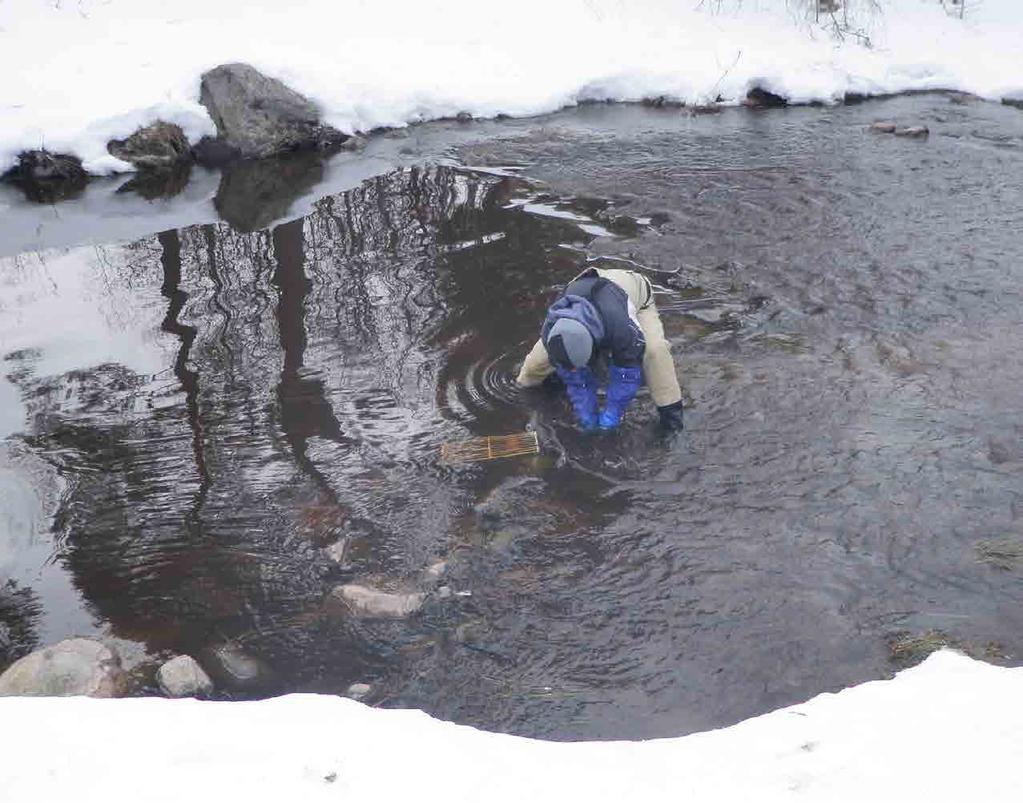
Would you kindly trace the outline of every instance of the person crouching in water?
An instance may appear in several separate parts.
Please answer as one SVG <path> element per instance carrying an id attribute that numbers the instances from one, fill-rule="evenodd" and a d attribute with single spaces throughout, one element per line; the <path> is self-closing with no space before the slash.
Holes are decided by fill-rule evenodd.
<path id="1" fill-rule="evenodd" d="M 671 354 L 655 304 L 650 282 L 638 273 L 628 270 L 591 268 L 576 277 L 548 310 L 541 331 L 541 337 L 526 357 L 516 381 L 521 387 L 536 387 L 555 371 L 565 385 L 578 421 L 585 431 L 617 429 L 644 378 L 659 412 L 662 426 L 671 431 L 683 429 L 683 410 L 680 388 Z M 609 360 L 609 381 L 604 409 L 599 411 L 596 380 L 591 367 L 606 353 Z"/>

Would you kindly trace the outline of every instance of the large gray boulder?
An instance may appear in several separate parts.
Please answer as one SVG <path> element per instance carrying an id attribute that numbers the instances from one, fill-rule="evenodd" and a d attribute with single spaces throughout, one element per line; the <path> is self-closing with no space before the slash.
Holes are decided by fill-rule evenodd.
<path id="1" fill-rule="evenodd" d="M 238 62 L 217 67 L 202 75 L 200 101 L 209 113 L 217 128 L 219 142 L 242 158 L 261 158 L 284 152 L 305 149 L 325 149 L 340 145 L 347 138 L 342 133 L 320 121 L 320 112 L 313 103 L 278 80 L 264 75 L 249 65 Z"/>
<path id="2" fill-rule="evenodd" d="M 0 677 L 0 696 L 86 696 L 103 698 L 122 697 L 128 693 L 130 686 L 127 674 L 122 670 L 120 658 L 115 649 L 93 640 L 78 638 L 63 641 L 55 645 L 31 653 L 12 664 Z"/>
<path id="3" fill-rule="evenodd" d="M 110 154 L 142 170 L 168 170 L 181 163 L 191 161 L 191 153 L 188 140 L 179 126 L 159 121 L 140 129 L 124 140 L 112 140 L 108 142 L 107 149 Z"/>
<path id="4" fill-rule="evenodd" d="M 158 684 L 166 696 L 173 698 L 200 697 L 208 696 L 213 690 L 213 684 L 210 678 L 194 659 L 186 655 L 181 655 L 164 663 L 158 670 L 157 675 Z"/>

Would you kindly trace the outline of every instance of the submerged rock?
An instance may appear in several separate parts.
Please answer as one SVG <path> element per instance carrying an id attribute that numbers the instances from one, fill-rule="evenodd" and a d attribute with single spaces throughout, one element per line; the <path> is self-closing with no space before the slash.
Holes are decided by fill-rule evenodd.
<path id="1" fill-rule="evenodd" d="M 120 657 L 115 649 L 92 639 L 76 638 L 60 642 L 54 646 L 35 651 L 15 662 L 0 677 L 0 696 L 87 696 L 101 698 L 124 697 L 129 691 L 129 680 L 121 665 Z"/>
<path id="2" fill-rule="evenodd" d="M 894 122 L 884 121 L 876 121 L 870 125 L 869 130 L 873 132 L 890 134 L 895 132 L 897 127 Z"/>
<path id="3" fill-rule="evenodd" d="M 159 121 L 137 131 L 125 140 L 110 140 L 107 145 L 108 152 L 115 157 L 131 164 L 137 168 L 147 170 L 168 169 L 191 159 L 191 150 L 185 134 L 179 126 Z"/>
<path id="4" fill-rule="evenodd" d="M 417 612 L 425 602 L 427 595 L 423 593 L 392 593 L 357 584 L 344 584 L 334 589 L 331 594 L 341 601 L 356 614 L 369 617 L 388 618 L 402 618 Z"/>
<path id="5" fill-rule="evenodd" d="M 28 200 L 43 203 L 50 203 L 75 197 L 83 192 L 88 181 L 88 176 L 79 158 L 71 155 L 54 153 L 44 150 L 33 150 L 20 153 L 17 166 L 3 176 L 4 178 L 19 186 Z"/>
<path id="6" fill-rule="evenodd" d="M 742 104 L 748 107 L 757 109 L 764 108 L 778 108 L 788 106 L 788 100 L 782 96 L 759 87 L 753 87 L 748 92 Z"/>
<path id="7" fill-rule="evenodd" d="M 428 566 L 424 571 L 424 579 L 430 582 L 438 582 L 446 574 L 448 567 L 448 562 L 444 560 L 438 560 Z"/>
<path id="8" fill-rule="evenodd" d="M 346 692 L 346 696 L 355 700 L 361 700 L 368 696 L 372 689 L 370 685 L 365 683 L 353 683 L 348 688 Z"/>
<path id="9" fill-rule="evenodd" d="M 293 150 L 331 148 L 339 145 L 347 138 L 341 132 L 321 122 L 319 110 L 313 103 L 278 80 L 264 75 L 248 64 L 234 63 L 219 66 L 204 74 L 201 79 L 200 102 L 208 111 L 217 128 L 219 140 L 245 158 L 261 158 Z"/>
<path id="10" fill-rule="evenodd" d="M 544 482 L 539 477 L 514 477 L 504 481 L 491 490 L 484 500 L 474 506 L 473 511 L 478 525 L 484 529 L 493 529 L 507 524 L 521 521 L 530 499 L 543 492 Z"/>
<path id="11" fill-rule="evenodd" d="M 343 566 L 346 562 L 346 556 L 349 544 L 349 539 L 347 536 L 328 546 L 324 550 L 326 557 L 336 564 Z"/>
<path id="12" fill-rule="evenodd" d="M 929 129 L 925 126 L 913 126 L 909 127 L 896 128 L 894 132 L 896 136 L 914 138 L 926 138 L 929 134 Z"/>
<path id="13" fill-rule="evenodd" d="M 208 655 L 210 659 L 209 668 L 217 677 L 230 687 L 241 690 L 252 690 L 262 686 L 272 677 L 269 667 L 260 659 L 250 655 L 234 645 L 226 644 L 209 650 Z"/>
<path id="14" fill-rule="evenodd" d="M 207 696 L 213 691 L 213 683 L 207 674 L 194 659 L 186 655 L 181 655 L 164 663 L 157 672 L 157 678 L 160 689 L 170 698 L 203 697 Z"/>

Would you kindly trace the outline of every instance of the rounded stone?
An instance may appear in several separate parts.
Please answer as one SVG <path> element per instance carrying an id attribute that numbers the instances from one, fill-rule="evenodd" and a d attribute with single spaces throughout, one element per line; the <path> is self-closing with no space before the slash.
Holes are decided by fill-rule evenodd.
<path id="1" fill-rule="evenodd" d="M 345 603 L 352 612 L 358 615 L 383 618 L 401 618 L 417 612 L 425 602 L 426 593 L 392 593 L 357 584 L 346 584 L 336 587 L 331 594 Z"/>
<path id="2" fill-rule="evenodd" d="M 261 688 L 271 677 L 270 668 L 260 659 L 246 653 L 234 645 L 227 644 L 210 649 L 208 653 L 210 671 L 228 686 L 241 690 L 251 690 Z"/>
<path id="3" fill-rule="evenodd" d="M 346 696 L 352 699 L 360 700 L 366 697 L 371 691 L 371 685 L 364 683 L 352 683 L 346 691 Z"/>
<path id="4" fill-rule="evenodd" d="M 74 638 L 31 653 L 12 664 L 0 677 L 0 696 L 86 696 L 102 698 L 124 697 L 129 691 L 129 680 L 121 665 L 120 657 L 115 649 L 92 639 Z"/>
<path id="5" fill-rule="evenodd" d="M 172 698 L 201 697 L 208 696 L 213 690 L 213 683 L 201 666 L 192 658 L 186 655 L 182 655 L 169 660 L 160 667 L 157 673 L 158 684 L 165 695 Z"/>

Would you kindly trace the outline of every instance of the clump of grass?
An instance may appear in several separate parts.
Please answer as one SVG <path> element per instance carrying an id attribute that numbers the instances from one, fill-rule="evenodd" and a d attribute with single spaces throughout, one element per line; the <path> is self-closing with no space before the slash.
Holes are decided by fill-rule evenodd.
<path id="1" fill-rule="evenodd" d="M 955 642 L 946 634 L 937 630 L 930 630 L 920 634 L 904 633 L 897 634 L 889 642 L 889 650 L 890 658 L 898 663 L 911 664 L 918 663 L 932 653 L 944 647 L 956 646 Z"/>
<path id="2" fill-rule="evenodd" d="M 975 547 L 978 554 L 978 561 L 989 565 L 995 568 L 1008 571 L 1018 567 L 1023 561 L 1023 538 L 1016 536 L 1006 536 L 979 541 Z"/>
<path id="3" fill-rule="evenodd" d="M 917 634 L 906 632 L 897 633 L 890 637 L 888 643 L 890 660 L 901 668 L 905 668 L 918 664 L 934 652 L 947 647 L 961 652 L 973 658 L 990 662 L 1004 662 L 1011 659 L 1001 644 L 994 642 L 989 642 L 983 645 L 961 641 L 939 630 L 930 630 Z"/>

